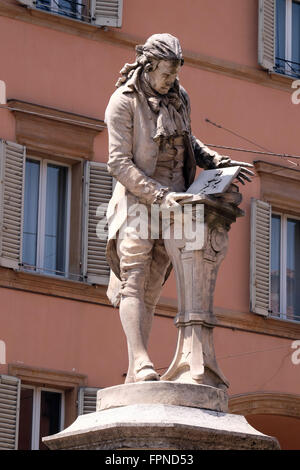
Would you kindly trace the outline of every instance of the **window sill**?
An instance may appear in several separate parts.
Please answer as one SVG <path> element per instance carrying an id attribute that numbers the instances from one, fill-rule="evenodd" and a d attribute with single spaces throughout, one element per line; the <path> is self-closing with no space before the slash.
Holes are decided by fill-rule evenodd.
<path id="1" fill-rule="evenodd" d="M 251 312 L 241 312 L 233 311 L 216 307 L 215 311 L 218 321 L 217 326 L 267 335 L 295 340 L 300 339 L 300 322 L 282 319 L 270 316 L 265 317 Z"/>
<path id="2" fill-rule="evenodd" d="M 88 284 L 82 281 L 77 281 L 53 275 L 30 272 L 23 270 L 16 271 L 9 268 L 0 267 L 0 287 L 13 289 L 62 298 L 86 302 L 104 305 L 110 305 L 109 301 L 106 295 L 107 285 L 94 285 Z"/>
<path id="3" fill-rule="evenodd" d="M 297 80 L 300 78 L 300 73 L 294 75 L 283 72 L 284 71 L 280 72 L 275 70 L 271 72 L 272 75 L 280 77 L 285 77 L 283 78 L 288 79 L 292 81 Z"/>
<path id="4" fill-rule="evenodd" d="M 30 273 L 23 271 L 15 271 L 9 268 L 0 267 L 0 287 L 24 291 L 94 304 L 112 307 L 106 295 L 107 285 L 90 285 L 83 282 L 70 280 L 65 278 L 62 279 L 55 276 L 43 275 L 36 273 Z M 300 338 L 300 322 L 292 321 L 288 321 L 274 317 L 264 317 L 248 312 L 239 312 L 221 308 L 222 307 L 215 307 L 215 312 L 218 322 L 216 326 L 285 338 L 294 340 Z M 156 315 L 173 318 L 177 315 L 177 303 L 175 299 L 169 299 L 162 297 L 157 306 Z"/>
<path id="5" fill-rule="evenodd" d="M 295 325 L 300 324 L 300 316 L 296 316 L 298 317 L 298 319 L 288 318 L 282 317 L 284 316 L 270 314 L 269 317 L 273 319 L 275 319 L 279 321 L 293 323 Z"/>
<path id="6" fill-rule="evenodd" d="M 37 8 L 28 8 L 22 5 L 15 0 L 1 0 L 0 5 L 0 14 L 14 19 L 19 20 L 71 34 L 83 35 L 84 37 L 96 40 L 106 40 L 110 42 L 123 42 L 118 33 L 113 30 L 120 28 L 100 26 L 84 21 L 59 14 L 45 11 Z M 134 41 L 131 40 L 127 37 L 124 42 L 130 41 L 130 46 L 132 46 Z"/>

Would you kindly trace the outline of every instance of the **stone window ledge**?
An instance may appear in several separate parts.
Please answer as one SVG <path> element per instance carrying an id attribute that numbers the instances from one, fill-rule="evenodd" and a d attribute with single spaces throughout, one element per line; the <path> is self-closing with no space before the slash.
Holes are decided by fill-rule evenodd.
<path id="1" fill-rule="evenodd" d="M 57 279 L 54 277 L 28 273 L 20 271 L 14 271 L 8 268 L 0 267 L 0 287 L 30 292 L 33 294 L 39 294 L 94 304 L 112 308 L 106 294 L 107 286 L 103 285 L 90 285 L 82 282 L 63 279 Z M 294 340 L 300 338 L 300 322 L 288 321 L 271 317 L 262 317 L 249 312 L 242 312 L 216 307 L 214 309 L 218 322 L 216 327 L 230 328 L 230 329 L 250 332 L 269 335 Z M 162 297 L 157 306 L 156 315 L 174 319 L 177 313 L 177 304 L 176 299 L 171 299 Z"/>

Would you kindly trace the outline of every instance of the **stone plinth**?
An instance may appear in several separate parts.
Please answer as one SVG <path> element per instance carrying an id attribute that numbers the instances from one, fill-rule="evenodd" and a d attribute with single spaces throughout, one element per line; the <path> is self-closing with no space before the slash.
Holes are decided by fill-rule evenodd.
<path id="1" fill-rule="evenodd" d="M 280 449 L 275 438 L 264 435 L 249 425 L 244 417 L 208 408 L 213 407 L 219 410 L 225 410 L 227 406 L 227 395 L 225 391 L 208 386 L 167 382 L 143 382 L 110 387 L 99 391 L 97 399 L 97 412 L 79 416 L 73 424 L 63 431 L 55 435 L 43 438 L 43 442 L 51 449 L 106 450 L 138 449 L 147 450 L 181 450 L 232 449 L 236 450 L 251 449 Z"/>
<path id="2" fill-rule="evenodd" d="M 97 394 L 97 411 L 101 411 L 122 406 L 136 405 L 153 405 L 158 404 L 207 409 L 217 411 L 228 412 L 228 399 L 226 391 L 207 385 L 169 382 L 165 381 L 156 381 L 154 382 L 143 382 L 120 385 L 99 390 Z"/>

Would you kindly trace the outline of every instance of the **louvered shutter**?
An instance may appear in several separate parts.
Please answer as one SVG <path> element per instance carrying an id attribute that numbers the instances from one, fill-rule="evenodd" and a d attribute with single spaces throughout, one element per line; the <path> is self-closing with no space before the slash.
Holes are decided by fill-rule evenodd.
<path id="1" fill-rule="evenodd" d="M 32 7 L 34 6 L 34 0 L 18 0 L 18 2 L 22 4 L 27 6 Z"/>
<path id="2" fill-rule="evenodd" d="M 122 18 L 123 0 L 108 0 L 104 1 L 96 0 L 91 0 L 91 12 L 92 22 L 97 25 L 102 26 L 121 27 L 122 23 Z"/>
<path id="3" fill-rule="evenodd" d="M 252 198 L 251 201 L 251 239 L 250 262 L 250 310 L 255 313 L 266 316 L 270 313 L 270 284 L 271 238 L 271 206 L 269 203 Z"/>
<path id="4" fill-rule="evenodd" d="M 19 408 L 20 406 L 20 379 L 12 376 L 0 375 L 0 450 L 13 450 L 17 449 L 18 441 Z"/>
<path id="5" fill-rule="evenodd" d="M 258 42 L 258 61 L 261 66 L 269 71 L 273 71 L 275 63 L 275 29 L 276 21 L 275 23 L 276 7 L 276 0 L 259 0 Z"/>
<path id="6" fill-rule="evenodd" d="M 0 103 L 1 105 L 5 105 L 6 103 L 6 85 L 4 81 L 2 80 L 0 80 Z"/>
<path id="7" fill-rule="evenodd" d="M 87 281 L 92 284 L 108 284 L 110 269 L 107 262 L 105 253 L 107 240 L 106 227 L 106 214 L 107 206 L 112 194 L 113 178 L 108 174 L 106 164 L 94 162 L 86 162 L 85 171 L 84 220 L 83 253 L 83 274 Z"/>
<path id="8" fill-rule="evenodd" d="M 23 214 L 24 198 L 25 157 L 26 155 L 25 147 L 15 143 L 1 140 L 0 143 L 0 265 L 16 269 L 18 269 L 21 262 L 22 248 Z"/>
<path id="9" fill-rule="evenodd" d="M 78 393 L 78 415 L 80 415 L 95 412 L 96 410 L 97 393 L 100 388 L 88 387 L 80 387 Z"/>

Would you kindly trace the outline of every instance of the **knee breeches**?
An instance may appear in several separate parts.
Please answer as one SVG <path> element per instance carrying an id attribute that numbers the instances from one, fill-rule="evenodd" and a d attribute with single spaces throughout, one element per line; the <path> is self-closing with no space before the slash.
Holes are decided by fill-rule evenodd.
<path id="1" fill-rule="evenodd" d="M 122 283 L 121 292 L 121 296 L 127 296 L 138 297 L 144 301 L 146 305 L 150 307 L 155 306 L 158 301 L 165 278 L 166 272 L 170 262 L 168 255 L 165 248 L 163 239 L 146 239 L 140 238 L 136 230 L 131 227 L 127 227 L 123 233 L 122 238 L 118 238 L 117 243 L 117 249 L 120 260 L 120 275 Z"/>

